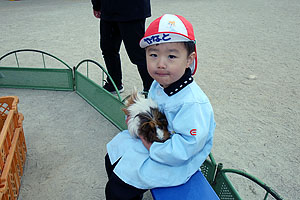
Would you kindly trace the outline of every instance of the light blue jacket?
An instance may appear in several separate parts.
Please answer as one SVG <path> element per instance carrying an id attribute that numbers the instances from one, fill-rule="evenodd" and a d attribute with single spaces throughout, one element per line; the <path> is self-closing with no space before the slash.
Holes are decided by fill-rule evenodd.
<path id="1" fill-rule="evenodd" d="M 212 148 L 215 125 L 213 110 L 208 98 L 196 83 L 195 81 L 189 84 L 177 93 L 173 95 L 169 96 L 165 93 L 163 88 L 154 80 L 149 92 L 149 97 L 158 103 L 159 107 L 165 114 L 169 124 L 168 128 L 169 132 L 173 133 L 170 139 L 163 143 L 154 142 L 149 151 L 144 147 L 140 139 L 132 138 L 127 130 L 120 133 L 111 140 L 107 145 L 107 150 L 112 164 L 119 160 L 119 162 L 114 170 L 115 174 L 126 183 L 141 189 L 148 189 L 158 187 L 166 187 L 179 185 L 187 182 L 192 175 L 198 170 L 209 154 Z"/>

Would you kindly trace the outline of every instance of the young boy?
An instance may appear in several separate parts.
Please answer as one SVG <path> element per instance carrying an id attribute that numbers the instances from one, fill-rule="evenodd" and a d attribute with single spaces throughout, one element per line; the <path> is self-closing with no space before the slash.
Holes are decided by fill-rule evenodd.
<path id="1" fill-rule="evenodd" d="M 150 75 L 155 80 L 152 84 L 149 93 L 149 97 L 156 101 L 160 108 L 166 115 L 168 122 L 168 130 L 172 134 L 171 138 L 163 143 L 156 142 L 152 143 L 148 143 L 142 138 L 138 139 L 131 137 L 127 130 L 120 133 L 107 145 L 106 166 L 109 180 L 106 186 L 106 199 L 141 199 L 144 192 L 148 189 L 158 187 L 166 187 L 179 185 L 187 182 L 192 175 L 196 172 L 207 157 L 210 152 L 212 147 L 215 124 L 213 112 L 211 105 L 207 97 L 194 80 L 192 76 L 195 72 L 197 67 L 195 38 L 192 26 L 184 17 L 176 15 L 165 14 L 151 23 L 140 43 L 141 48 L 146 48 L 147 68 Z"/>

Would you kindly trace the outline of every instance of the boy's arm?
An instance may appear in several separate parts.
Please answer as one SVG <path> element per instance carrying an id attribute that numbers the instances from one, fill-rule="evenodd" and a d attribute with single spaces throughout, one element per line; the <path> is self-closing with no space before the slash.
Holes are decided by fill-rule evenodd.
<path id="1" fill-rule="evenodd" d="M 93 13 L 96 18 L 100 18 L 101 17 L 101 13 L 100 8 L 101 10 L 101 5 L 100 0 L 91 0 L 93 7 Z"/>
<path id="2" fill-rule="evenodd" d="M 100 0 L 91 0 L 93 6 L 93 10 L 95 11 L 99 11 L 99 13 L 101 8 L 101 4 Z"/>
<path id="3" fill-rule="evenodd" d="M 151 159 L 164 164 L 172 166 L 178 166 L 183 164 L 190 159 L 195 155 L 201 152 L 206 145 L 212 145 L 206 143 L 211 141 L 215 126 L 214 118 L 212 109 L 209 103 L 200 104 L 195 104 L 183 105 L 183 106 L 175 117 L 172 123 L 175 133 L 170 139 L 163 143 L 154 142 L 151 146 L 149 153 Z"/>
<path id="4" fill-rule="evenodd" d="M 143 136 L 139 136 L 143 144 L 148 151 L 149 151 L 150 148 L 153 143 L 152 142 L 148 142 Z"/>

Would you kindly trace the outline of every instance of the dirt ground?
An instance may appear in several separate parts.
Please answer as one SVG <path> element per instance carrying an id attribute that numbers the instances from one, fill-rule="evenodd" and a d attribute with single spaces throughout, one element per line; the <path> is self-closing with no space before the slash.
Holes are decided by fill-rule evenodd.
<path id="1" fill-rule="evenodd" d="M 214 142 L 213 154 L 217 162 L 222 162 L 225 168 L 240 169 L 257 177 L 273 188 L 286 199 L 299 199 L 300 177 L 300 102 L 300 67 L 300 1 L 296 0 L 243 0 L 190 0 L 186 1 L 174 0 L 152 0 L 152 17 L 147 20 L 147 25 L 156 18 L 165 13 L 172 13 L 183 15 L 193 24 L 196 36 L 199 68 L 195 76 L 197 82 L 209 97 L 214 108 L 217 125 Z M 14 95 L 20 98 L 19 109 L 24 115 L 24 129 L 28 151 L 26 164 L 19 199 L 25 200 L 50 199 L 104 199 L 104 187 L 107 179 L 105 173 L 103 158 L 106 152 L 105 145 L 119 130 L 106 120 L 75 92 L 60 92 L 54 91 L 0 88 L 0 96 Z M 99 22 L 93 15 L 90 1 L 78 0 L 60 0 L 48 1 L 26 0 L 16 1 L 0 0 L 0 56 L 12 50 L 27 48 L 43 50 L 56 56 L 72 66 L 77 65 L 83 59 L 89 58 L 104 64 L 99 47 Z M 129 60 L 123 47 L 121 53 L 123 68 L 123 80 L 126 90 L 122 97 L 128 95 L 134 86 L 142 90 L 142 85 L 136 67 Z M 245 183 L 239 179 L 233 178 L 234 184 L 245 199 L 258 199 L 259 191 L 255 186 Z M 148 192 L 144 199 L 152 199 Z M 0 63 L 0 67 L 11 63 Z M 96 82 L 98 77 L 91 75 Z M 20 62 L 27 62 L 26 58 Z"/>

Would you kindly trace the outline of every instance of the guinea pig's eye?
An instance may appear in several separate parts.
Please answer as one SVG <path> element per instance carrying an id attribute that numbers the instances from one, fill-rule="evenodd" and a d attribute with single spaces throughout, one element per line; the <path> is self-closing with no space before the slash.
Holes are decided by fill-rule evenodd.
<path id="1" fill-rule="evenodd" d="M 168 121 L 164 118 L 159 118 L 158 121 L 163 124 L 166 124 L 167 122 Z"/>
<path id="2" fill-rule="evenodd" d="M 159 122 L 163 122 L 165 119 L 161 117 L 159 118 L 158 119 Z"/>

